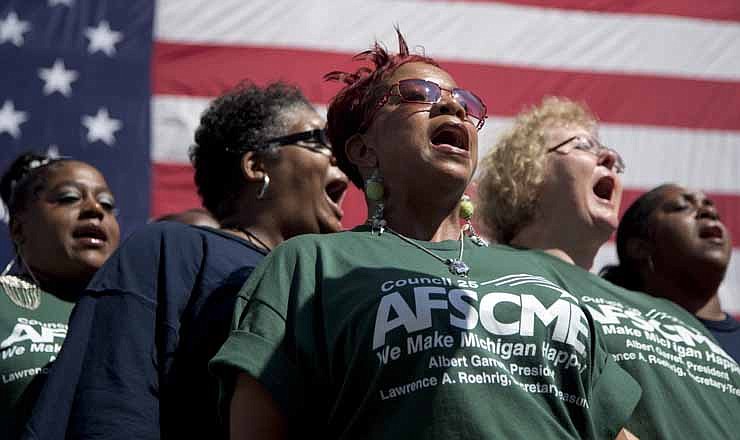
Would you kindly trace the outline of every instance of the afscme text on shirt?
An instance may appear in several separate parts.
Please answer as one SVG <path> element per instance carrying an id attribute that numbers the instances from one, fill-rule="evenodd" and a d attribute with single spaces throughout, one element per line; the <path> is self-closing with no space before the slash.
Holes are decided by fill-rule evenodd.
<path id="1" fill-rule="evenodd" d="M 434 319 L 446 319 L 444 325 L 463 330 L 474 330 L 480 325 L 485 331 L 494 336 L 507 336 L 534 337 L 538 323 L 545 327 L 552 327 L 550 339 L 569 345 L 580 354 L 584 354 L 589 333 L 586 316 L 580 306 L 562 298 L 556 299 L 547 306 L 537 295 L 529 293 L 515 293 L 495 291 L 481 294 L 469 289 L 451 288 L 444 286 L 420 286 L 412 288 L 413 304 L 407 301 L 399 291 L 395 290 L 382 296 L 377 310 L 373 336 L 373 350 L 377 349 L 387 343 L 386 336 L 398 328 L 409 334 L 432 328 Z M 514 308 L 517 312 L 515 319 L 503 320 L 495 314 L 498 307 Z M 446 311 L 449 313 L 432 313 L 433 310 Z"/>

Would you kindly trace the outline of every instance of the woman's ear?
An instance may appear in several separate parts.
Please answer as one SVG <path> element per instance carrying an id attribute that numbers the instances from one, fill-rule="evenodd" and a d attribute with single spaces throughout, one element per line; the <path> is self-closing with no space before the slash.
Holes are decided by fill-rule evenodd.
<path id="1" fill-rule="evenodd" d="M 248 182 L 262 182 L 266 173 L 264 166 L 264 160 L 260 155 L 253 151 L 249 151 L 242 156 L 241 163 L 241 167 L 242 173 Z"/>
<path id="2" fill-rule="evenodd" d="M 361 170 L 364 169 L 376 168 L 378 163 L 377 156 L 374 148 L 367 145 L 362 135 L 358 133 L 356 133 L 349 138 L 345 144 L 345 152 L 349 161 Z"/>

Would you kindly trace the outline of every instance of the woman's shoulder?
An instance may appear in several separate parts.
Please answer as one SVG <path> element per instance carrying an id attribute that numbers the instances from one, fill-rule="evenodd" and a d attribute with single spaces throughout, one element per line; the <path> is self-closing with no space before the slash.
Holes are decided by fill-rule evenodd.
<path id="1" fill-rule="evenodd" d="M 131 238 L 145 239 L 151 239 L 157 237 L 188 238 L 190 237 L 195 238 L 206 236 L 214 236 L 212 237 L 225 236 L 222 232 L 209 227 L 195 226 L 178 222 L 166 221 L 151 223 L 140 227 L 132 233 Z"/>
<path id="2" fill-rule="evenodd" d="M 244 240 L 221 231 L 172 222 L 161 222 L 143 226 L 133 232 L 121 245 L 96 274 L 94 281 L 101 281 L 110 277 L 117 279 L 123 274 L 130 274 L 134 277 L 141 277 L 145 274 L 150 274 L 159 270 L 176 271 L 197 271 L 210 255 L 220 261 L 231 259 L 243 264 L 245 252 L 255 254 L 255 260 L 261 259 L 263 255 L 258 252 Z"/>
<path id="3" fill-rule="evenodd" d="M 322 249 L 343 248 L 363 239 L 371 233 L 351 230 L 325 234 L 305 234 L 293 237 L 285 241 L 274 250 L 284 252 L 307 251 L 313 249 L 324 248 Z"/>
<path id="4" fill-rule="evenodd" d="M 224 231 L 208 227 L 190 225 L 177 222 L 158 222 L 145 225 L 135 230 L 121 245 L 122 249 L 143 247 L 163 249 L 191 248 L 196 247 L 201 248 L 216 245 L 221 245 L 253 248 L 246 240 Z"/>
<path id="5" fill-rule="evenodd" d="M 158 242 L 164 239 L 185 239 L 198 237 L 200 235 L 195 227 L 177 222 L 168 222 L 166 221 L 147 224 L 134 229 L 128 237 L 123 241 L 122 246 L 132 242 L 137 243 Z"/>

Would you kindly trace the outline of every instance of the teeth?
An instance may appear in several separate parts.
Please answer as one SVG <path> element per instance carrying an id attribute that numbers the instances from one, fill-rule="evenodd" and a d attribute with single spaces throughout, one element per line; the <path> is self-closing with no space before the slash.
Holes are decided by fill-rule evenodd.
<path id="1" fill-rule="evenodd" d="M 102 238 L 98 236 L 86 235 L 80 235 L 76 237 L 79 238 L 86 238 L 88 239 L 102 241 Z"/>

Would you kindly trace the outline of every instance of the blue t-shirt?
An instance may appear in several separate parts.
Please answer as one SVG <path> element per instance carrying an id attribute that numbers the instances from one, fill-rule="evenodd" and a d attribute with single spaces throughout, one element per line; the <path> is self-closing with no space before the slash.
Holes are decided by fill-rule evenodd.
<path id="1" fill-rule="evenodd" d="M 264 254 L 245 240 L 218 230 L 175 223 L 158 223 L 144 227 L 128 239 L 97 273 L 70 318 L 68 337 L 26 427 L 25 438 L 44 440 L 71 438 L 120 439 L 195 438 L 217 438 L 226 436 L 218 422 L 218 384 L 207 370 L 207 364 L 227 337 L 236 294 Z"/>
<path id="2" fill-rule="evenodd" d="M 735 319 L 727 313 L 725 320 L 719 321 L 700 319 L 700 320 L 715 337 L 720 346 L 738 362 L 740 363 L 740 322 Z"/>

